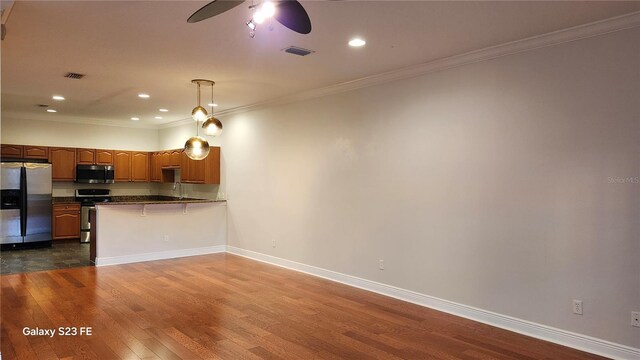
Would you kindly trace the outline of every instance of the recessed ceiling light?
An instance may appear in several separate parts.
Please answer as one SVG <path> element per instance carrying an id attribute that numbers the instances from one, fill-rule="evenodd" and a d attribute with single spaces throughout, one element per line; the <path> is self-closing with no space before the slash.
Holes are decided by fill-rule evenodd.
<path id="1" fill-rule="evenodd" d="M 50 113 L 56 113 L 57 111 L 58 110 L 50 109 L 45 110 Z"/>
<path id="2" fill-rule="evenodd" d="M 218 107 L 218 104 L 214 103 L 209 103 L 208 106 L 214 107 Z"/>
<path id="3" fill-rule="evenodd" d="M 143 93 L 141 93 L 137 95 L 139 96 L 137 97 L 142 98 L 150 98 L 150 95 Z"/>
<path id="4" fill-rule="evenodd" d="M 131 120 L 136 121 L 140 120 L 139 119 L 138 117 L 131 117 Z"/>
<path id="5" fill-rule="evenodd" d="M 164 118 L 160 116 L 155 116 L 155 120 L 156 119 L 160 120 Z"/>
<path id="6" fill-rule="evenodd" d="M 366 41 L 362 39 L 358 38 L 353 38 L 355 39 L 352 39 L 348 42 L 349 46 L 354 47 L 361 47 L 365 45 L 366 43 Z"/>
<path id="7" fill-rule="evenodd" d="M 162 108 L 158 110 L 161 112 L 167 112 L 170 110 Z"/>
<path id="8" fill-rule="evenodd" d="M 60 101 L 65 100 L 65 98 L 63 96 L 59 95 L 53 95 L 52 98 L 53 100 Z"/>

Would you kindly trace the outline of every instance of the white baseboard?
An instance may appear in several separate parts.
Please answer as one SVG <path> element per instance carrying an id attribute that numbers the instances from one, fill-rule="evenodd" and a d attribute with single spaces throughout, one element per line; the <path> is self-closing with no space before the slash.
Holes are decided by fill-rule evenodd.
<path id="1" fill-rule="evenodd" d="M 95 265 L 98 266 L 103 266 L 123 264 L 148 261 L 159 260 L 192 256 L 226 252 L 226 245 L 219 245 L 214 246 L 197 248 L 173 250 L 130 255 L 109 257 L 96 258 Z"/>
<path id="2" fill-rule="evenodd" d="M 606 357 L 625 360 L 640 359 L 640 349 L 627 346 L 588 336 L 488 311 L 419 293 L 360 278 L 268 255 L 227 245 L 227 252 L 252 259 L 301 272 L 395 298 L 476 321 L 512 331 L 525 335 L 559 344 Z"/>

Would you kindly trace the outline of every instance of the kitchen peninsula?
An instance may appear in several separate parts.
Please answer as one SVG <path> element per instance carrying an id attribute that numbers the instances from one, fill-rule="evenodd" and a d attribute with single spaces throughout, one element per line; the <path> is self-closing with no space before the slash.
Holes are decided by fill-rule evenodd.
<path id="1" fill-rule="evenodd" d="M 91 257 L 96 266 L 112 265 L 214 253 L 224 251 L 226 240 L 226 201 L 153 196 L 118 200 L 113 202 L 96 204 L 96 209 L 91 215 L 92 228 L 91 233 Z"/>

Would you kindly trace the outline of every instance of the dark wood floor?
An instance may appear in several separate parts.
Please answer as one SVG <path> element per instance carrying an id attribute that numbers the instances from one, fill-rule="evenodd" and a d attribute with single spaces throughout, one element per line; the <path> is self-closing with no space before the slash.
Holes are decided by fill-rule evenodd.
<path id="1" fill-rule="evenodd" d="M 228 254 L 211 255 L 99 268 L 90 267 L 1 276 L 1 347 L 3 359 L 316 359 L 594 359 L 599 357 L 336 283 Z M 92 326 L 93 336 L 24 336 L 23 327 L 51 329 L 61 326 L 77 327 Z"/>

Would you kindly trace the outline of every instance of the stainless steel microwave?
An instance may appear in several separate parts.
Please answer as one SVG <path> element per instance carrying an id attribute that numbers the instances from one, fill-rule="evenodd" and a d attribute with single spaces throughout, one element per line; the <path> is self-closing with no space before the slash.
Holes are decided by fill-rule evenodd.
<path id="1" fill-rule="evenodd" d="M 114 167 L 111 165 L 77 165 L 76 170 L 76 177 L 75 182 L 80 183 L 114 183 Z"/>

